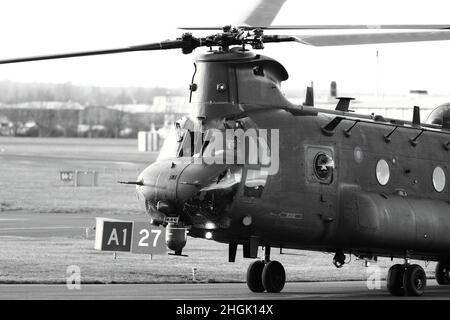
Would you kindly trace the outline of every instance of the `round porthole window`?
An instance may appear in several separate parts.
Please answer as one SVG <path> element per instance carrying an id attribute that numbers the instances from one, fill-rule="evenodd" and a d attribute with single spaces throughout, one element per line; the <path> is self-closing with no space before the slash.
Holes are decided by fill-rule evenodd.
<path id="1" fill-rule="evenodd" d="M 321 180 L 326 180 L 330 178 L 331 178 L 332 174 L 333 174 L 334 162 L 332 158 L 324 153 L 321 153 L 317 154 L 314 160 L 314 170 L 317 177 Z"/>
<path id="2" fill-rule="evenodd" d="M 388 164 L 386 160 L 382 159 L 378 161 L 376 168 L 376 176 L 379 183 L 379 184 L 383 186 L 387 184 L 389 180 L 390 176 L 390 169 Z"/>
<path id="3" fill-rule="evenodd" d="M 446 178 L 444 170 L 440 167 L 439 166 L 435 168 L 433 172 L 433 185 L 435 189 L 437 192 L 441 192 L 444 190 L 446 182 Z"/>

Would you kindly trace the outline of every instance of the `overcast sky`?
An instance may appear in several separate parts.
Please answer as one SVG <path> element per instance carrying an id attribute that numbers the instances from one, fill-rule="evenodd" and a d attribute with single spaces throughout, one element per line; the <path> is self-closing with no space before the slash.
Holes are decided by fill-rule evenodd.
<path id="1" fill-rule="evenodd" d="M 2 0 L 0 6 L 0 28 L 1 32 L 0 59 L 5 58 L 95 49 L 111 48 L 159 41 L 180 36 L 183 31 L 177 30 L 176 26 L 203 25 L 225 25 L 239 20 L 239 14 L 251 5 L 250 1 L 236 0 L 167 0 L 161 1 L 125 0 Z M 411 89 L 426 89 L 433 93 L 450 94 L 450 41 L 425 43 L 354 46 L 335 48 L 317 48 L 293 43 L 283 44 L 268 44 L 263 53 L 280 61 L 288 70 L 290 78 L 283 86 L 289 88 L 302 88 L 313 80 L 317 89 L 326 89 L 332 79 L 337 81 L 342 92 L 375 92 L 378 82 L 379 90 L 387 92 L 404 93 Z M 194 54 L 184 55 L 178 50 L 160 52 L 132 53 L 105 56 L 77 58 L 6 65 L 0 65 L 0 80 L 6 79 L 25 82 L 68 82 L 104 86 L 144 86 L 187 87 L 192 75 Z M 288 0 L 273 24 L 392 24 L 449 23 L 450 3 L 444 0 L 406 1 L 316 0 L 312 1 Z M 376 51 L 380 54 L 377 63 Z"/>

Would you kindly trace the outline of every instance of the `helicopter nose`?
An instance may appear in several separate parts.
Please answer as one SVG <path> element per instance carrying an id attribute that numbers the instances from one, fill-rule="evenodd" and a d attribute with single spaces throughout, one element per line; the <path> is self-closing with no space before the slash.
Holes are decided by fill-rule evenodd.
<path id="1" fill-rule="evenodd" d="M 165 162 L 156 162 L 147 167 L 138 177 L 140 183 L 137 187 L 139 193 L 144 196 L 147 212 L 151 217 L 154 224 L 163 224 L 167 218 L 179 218 L 182 222 L 201 223 L 205 220 L 212 221 L 219 221 L 230 207 L 241 178 L 241 168 L 230 168 L 222 164 L 200 164 L 185 162 L 181 159 Z"/>
<path id="2" fill-rule="evenodd" d="M 195 182 L 193 183 L 179 180 L 185 170 L 190 164 L 189 162 L 184 162 L 181 160 L 175 160 L 173 161 L 162 161 L 156 162 L 147 167 L 139 176 L 137 180 L 142 181 L 142 185 L 137 186 L 138 192 L 149 202 L 159 210 L 163 212 L 172 213 L 175 209 L 183 204 L 183 200 L 189 197 L 194 193 L 197 192 L 198 186 Z"/>
<path id="3" fill-rule="evenodd" d="M 156 162 L 148 166 L 138 177 L 138 181 L 143 183 L 137 186 L 137 190 L 153 208 L 166 213 L 175 213 L 176 208 L 181 209 L 186 201 L 198 193 L 201 188 L 210 183 L 211 177 L 215 177 L 223 170 L 222 166 L 210 165 L 198 165 L 180 160 L 162 161 Z"/>
<path id="4" fill-rule="evenodd" d="M 184 166 L 170 162 L 155 162 L 149 166 L 139 175 L 138 180 L 142 181 L 142 185 L 138 187 L 139 192 L 143 195 L 145 199 L 156 203 L 160 200 L 165 200 L 172 201 L 176 199 L 176 189 L 177 177 Z"/>

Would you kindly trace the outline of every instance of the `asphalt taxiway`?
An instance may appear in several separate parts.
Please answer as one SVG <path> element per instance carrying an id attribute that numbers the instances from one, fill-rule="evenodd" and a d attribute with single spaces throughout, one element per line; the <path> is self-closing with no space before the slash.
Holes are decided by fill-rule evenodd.
<path id="1" fill-rule="evenodd" d="M 385 288 L 384 281 L 380 290 L 369 290 L 363 281 L 316 282 L 298 283 L 287 283 L 283 291 L 277 294 L 259 293 L 250 293 L 245 283 L 219 284 L 110 284 L 106 285 L 88 284 L 81 284 L 80 290 L 70 289 L 65 285 L 0 285 L 0 299 L 29 299 L 74 300 L 78 299 L 87 300 L 118 299 L 123 300 L 127 299 L 144 300 L 202 300 L 206 299 L 215 300 L 266 300 L 281 299 L 285 300 L 312 299 L 404 299 L 450 299 L 450 287 L 439 286 L 434 280 L 429 280 L 429 284 L 425 293 L 422 297 L 392 297 Z"/>
<path id="2" fill-rule="evenodd" d="M 67 237 L 84 236 L 87 228 L 92 232 L 96 219 L 95 214 L 72 214 L 50 213 L 40 213 L 32 214 L 19 211 L 3 212 L 0 215 L 0 237 L 4 236 L 27 237 L 56 237 L 60 236 Z M 127 220 L 142 221 L 148 221 L 148 217 L 144 215 L 131 216 L 129 215 L 105 215 L 110 218 Z"/>

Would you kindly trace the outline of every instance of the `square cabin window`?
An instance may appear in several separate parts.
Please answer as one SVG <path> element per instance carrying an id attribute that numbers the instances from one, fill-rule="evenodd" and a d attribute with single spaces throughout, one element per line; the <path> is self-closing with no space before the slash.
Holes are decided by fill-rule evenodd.
<path id="1" fill-rule="evenodd" d="M 244 187 L 244 196 L 254 198 L 261 198 L 263 191 L 267 181 L 268 176 L 268 172 L 264 170 L 260 170 L 248 169 Z"/>

